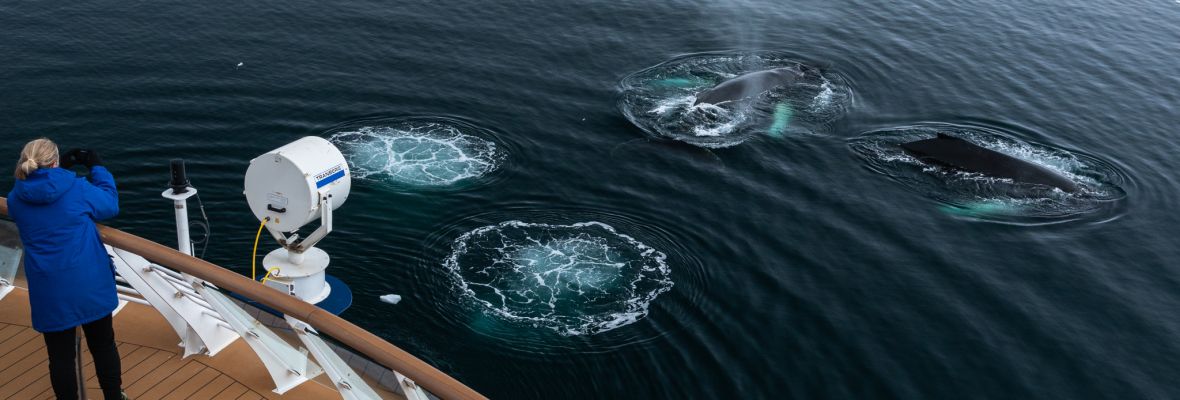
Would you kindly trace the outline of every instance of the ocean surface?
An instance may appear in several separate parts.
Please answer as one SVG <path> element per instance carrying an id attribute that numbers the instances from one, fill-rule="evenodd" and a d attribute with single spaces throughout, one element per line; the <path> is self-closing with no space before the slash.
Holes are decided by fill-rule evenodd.
<path id="1" fill-rule="evenodd" d="M 46 135 L 63 146 L 96 148 L 118 180 L 123 211 L 110 225 L 169 245 L 175 242 L 170 203 L 162 198 L 170 158 L 185 158 L 212 228 L 204 258 L 247 275 L 256 220 L 247 207 L 241 188 L 249 159 L 306 135 L 329 138 L 349 157 L 354 179 L 350 198 L 335 214 L 335 231 L 319 245 L 334 257 L 330 273 L 351 284 L 357 300 L 343 315 L 495 399 L 676 398 L 989 399 L 1180 398 L 1180 223 L 1175 200 L 1180 190 L 1180 3 L 1172 0 L 946 1 L 269 1 L 139 2 L 101 0 L 68 3 L 0 2 L 0 145 L 0 187 L 11 188 L 10 168 L 26 140 Z M 1071 193 L 922 165 L 897 147 L 941 132 L 1036 163 L 1076 182 L 1083 190 Z M 733 107 L 693 106 L 694 94 L 741 74 L 775 68 L 796 68 L 802 78 Z M 395 306 L 377 299 L 392 292 L 405 298 Z"/>

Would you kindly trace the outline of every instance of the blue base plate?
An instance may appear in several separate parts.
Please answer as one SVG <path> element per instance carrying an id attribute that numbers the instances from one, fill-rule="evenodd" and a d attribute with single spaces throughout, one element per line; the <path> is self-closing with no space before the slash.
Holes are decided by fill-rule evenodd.
<path id="1" fill-rule="evenodd" d="M 352 305 L 353 298 L 353 294 L 350 288 L 339 279 L 331 275 L 325 275 L 325 280 L 331 289 L 328 297 L 315 305 L 335 315 L 339 315 Z M 259 309 L 282 318 L 283 314 L 269 307 L 248 299 L 236 293 L 231 292 L 230 296 L 247 303 Z"/>

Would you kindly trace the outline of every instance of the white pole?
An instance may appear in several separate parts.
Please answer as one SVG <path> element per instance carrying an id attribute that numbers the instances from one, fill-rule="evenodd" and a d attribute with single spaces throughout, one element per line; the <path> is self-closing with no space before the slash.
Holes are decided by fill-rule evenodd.
<path id="1" fill-rule="evenodd" d="M 177 247 L 179 252 L 192 256 L 192 244 L 190 236 L 187 203 L 187 199 L 196 194 L 197 189 L 190 187 L 183 193 L 179 194 L 175 194 L 172 188 L 161 193 L 163 197 L 174 201 L 175 216 L 177 231 L 178 243 Z"/>
<path id="2" fill-rule="evenodd" d="M 187 200 L 175 200 L 175 216 L 177 229 L 178 243 L 178 250 L 183 253 L 192 256 L 192 249 L 189 228 L 188 214 L 187 209 Z"/>

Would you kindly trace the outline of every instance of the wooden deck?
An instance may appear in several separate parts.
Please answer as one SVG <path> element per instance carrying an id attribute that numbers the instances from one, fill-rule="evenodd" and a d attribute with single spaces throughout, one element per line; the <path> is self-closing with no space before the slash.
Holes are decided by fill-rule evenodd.
<path id="1" fill-rule="evenodd" d="M 341 399 L 326 375 L 322 375 L 291 390 L 281 396 L 271 391 L 274 385 L 262 364 L 243 340 L 236 341 L 215 357 L 197 356 L 182 359 L 182 350 L 177 344 L 180 340 L 163 319 L 153 308 L 133 303 L 128 305 L 114 317 L 115 334 L 120 356 L 124 389 L 131 399 L 239 399 L 243 400 L 266 399 Z M 48 375 L 47 356 L 42 336 L 31 328 L 27 291 L 19 288 L 0 301 L 0 399 L 52 399 L 53 395 Z M 102 399 L 87 345 L 83 344 L 87 392 L 90 399 Z M 400 399 L 398 395 L 371 385 L 385 398 Z"/>

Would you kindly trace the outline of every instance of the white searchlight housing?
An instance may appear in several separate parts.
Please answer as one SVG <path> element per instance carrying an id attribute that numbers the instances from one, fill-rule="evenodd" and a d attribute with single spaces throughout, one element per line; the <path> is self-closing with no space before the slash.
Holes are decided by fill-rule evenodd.
<path id="1" fill-rule="evenodd" d="M 326 252 L 313 246 L 332 231 L 332 212 L 346 201 L 351 189 L 351 175 L 345 158 L 335 146 L 323 138 L 308 136 L 261 155 L 251 161 L 244 180 L 244 193 L 251 210 L 260 221 L 266 219 L 265 227 L 282 247 L 271 252 L 264 258 L 262 265 L 271 275 L 266 280 L 266 285 L 314 304 L 327 298 L 332 290 L 325 280 L 329 257 Z M 301 241 L 296 231 L 318 219 L 321 223 L 318 228 Z"/>

